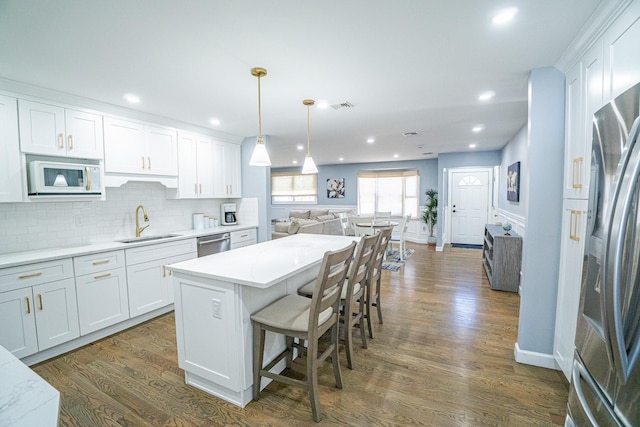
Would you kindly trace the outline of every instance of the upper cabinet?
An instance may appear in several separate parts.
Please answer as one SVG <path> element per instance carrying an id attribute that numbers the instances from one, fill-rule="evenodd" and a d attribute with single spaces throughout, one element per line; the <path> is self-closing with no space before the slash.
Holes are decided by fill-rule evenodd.
<path id="1" fill-rule="evenodd" d="M 171 128 L 149 125 L 120 119 L 105 117 L 104 122 L 105 148 L 104 152 L 105 166 L 105 172 L 110 173 L 177 176 L 178 172 L 177 151 L 177 132 Z"/>
<path id="2" fill-rule="evenodd" d="M 604 43 L 604 51 L 606 52 L 604 96 L 606 101 L 614 98 L 635 84 L 640 80 L 640 55 L 638 55 L 638 46 L 640 46 L 640 2 L 633 2 L 607 31 L 603 37 Z"/>
<path id="3" fill-rule="evenodd" d="M 103 159 L 103 131 L 102 116 L 95 114 L 27 100 L 20 99 L 18 103 L 20 140 L 21 151 L 25 153 L 89 159 Z"/>
<path id="4" fill-rule="evenodd" d="M 18 128 L 17 102 L 16 98 L 0 95 L 0 198 L 0 202 L 22 202 L 22 196 L 23 178 L 19 143 Z"/>
<path id="5" fill-rule="evenodd" d="M 214 198 L 214 175 L 213 171 L 214 155 L 214 143 L 213 138 L 188 132 L 178 131 L 178 189 L 177 198 Z"/>
<path id="6" fill-rule="evenodd" d="M 213 167 L 214 177 L 214 191 L 215 197 L 222 198 L 238 198 L 242 197 L 241 180 L 241 145 L 216 141 L 214 149 L 214 163 Z"/>

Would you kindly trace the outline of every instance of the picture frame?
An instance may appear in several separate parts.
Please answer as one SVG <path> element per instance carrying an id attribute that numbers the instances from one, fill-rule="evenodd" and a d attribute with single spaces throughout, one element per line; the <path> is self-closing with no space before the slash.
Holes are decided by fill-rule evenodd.
<path id="1" fill-rule="evenodd" d="M 327 180 L 327 198 L 345 198 L 345 178 L 331 178 Z"/>
<path id="2" fill-rule="evenodd" d="M 520 162 L 518 161 L 508 166 L 507 181 L 507 200 L 514 202 L 519 202 L 520 173 Z"/>

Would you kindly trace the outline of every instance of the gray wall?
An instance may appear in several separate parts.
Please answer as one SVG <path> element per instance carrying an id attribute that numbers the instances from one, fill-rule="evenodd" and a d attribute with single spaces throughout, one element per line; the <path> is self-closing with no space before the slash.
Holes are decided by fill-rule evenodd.
<path id="1" fill-rule="evenodd" d="M 266 241 L 270 239 L 271 227 L 270 209 L 269 208 L 271 191 L 270 180 L 270 167 L 249 166 L 249 162 L 256 142 L 256 137 L 248 137 L 243 140 L 241 152 L 242 172 L 242 191 L 243 197 L 254 197 L 258 199 L 259 226 L 258 231 L 258 242 Z M 265 144 L 268 150 L 269 142 L 269 137 L 264 135 Z"/>
<path id="2" fill-rule="evenodd" d="M 521 177 L 529 182 L 527 193 L 521 195 L 527 200 L 527 229 L 523 244 L 522 277 L 521 284 L 522 288 L 518 334 L 518 346 L 520 350 L 552 355 L 554 338 L 558 274 L 559 269 L 563 182 L 565 110 L 564 75 L 552 66 L 531 70 L 529 81 L 528 152 L 528 166 Z"/>
<path id="3" fill-rule="evenodd" d="M 437 234 L 437 246 L 441 248 L 443 238 L 441 218 L 444 218 L 444 208 L 446 205 L 448 196 L 445 193 L 445 183 L 443 179 L 443 170 L 461 167 L 493 167 L 500 164 L 500 151 L 471 151 L 460 153 L 440 153 L 438 159 L 438 189 L 439 195 L 438 216 L 439 220 L 436 228 Z"/>
<path id="4" fill-rule="evenodd" d="M 357 175 L 359 171 L 368 170 L 399 169 L 417 169 L 420 174 L 420 205 L 424 205 L 426 201 L 425 191 L 430 188 L 437 188 L 437 159 L 427 159 L 423 160 L 371 163 L 338 164 L 332 165 L 318 165 L 318 205 L 357 206 Z M 345 197 L 338 199 L 327 197 L 326 186 L 327 179 L 332 178 L 345 178 Z M 271 169 L 275 172 L 292 171 L 300 171 L 300 167 L 277 168 Z"/>
<path id="5" fill-rule="evenodd" d="M 499 182 L 498 207 L 512 214 L 526 218 L 527 212 L 527 204 L 528 198 L 522 197 L 523 195 L 528 193 L 529 181 L 523 178 L 524 172 L 529 170 L 528 147 L 528 126 L 525 124 L 503 149 L 501 153 L 501 158 Z M 521 197 L 519 202 L 507 201 L 507 172 L 508 166 L 518 161 L 521 162 L 520 167 L 521 174 L 520 179 L 520 193 Z"/>

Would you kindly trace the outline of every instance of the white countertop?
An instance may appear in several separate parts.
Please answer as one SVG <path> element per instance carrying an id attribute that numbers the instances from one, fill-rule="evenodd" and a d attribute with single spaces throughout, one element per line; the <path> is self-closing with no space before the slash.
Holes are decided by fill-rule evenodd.
<path id="1" fill-rule="evenodd" d="M 59 392 L 4 348 L 0 345 L 0 395 L 0 426 L 54 426 L 58 425 Z"/>
<path id="2" fill-rule="evenodd" d="M 359 237 L 309 234 L 302 233 L 261 243 L 174 264 L 167 267 L 175 272 L 238 284 L 261 288 L 266 288 L 291 276 L 315 264 L 320 264 L 325 252 L 337 250 L 345 247 L 354 241 L 358 241 Z"/>
<path id="3" fill-rule="evenodd" d="M 258 224 L 242 224 L 244 225 L 222 226 L 197 230 L 185 230 L 173 232 L 161 233 L 156 234 L 175 234 L 178 236 L 155 240 L 151 240 L 129 243 L 121 243 L 114 240 L 124 240 L 124 238 L 118 238 L 111 241 L 73 247 L 69 247 L 49 248 L 40 250 L 0 254 L 0 268 L 4 268 L 33 263 L 53 260 L 113 250 L 129 249 L 129 248 L 175 241 L 207 235 L 257 228 Z M 142 237 L 148 236 L 144 232 Z"/>

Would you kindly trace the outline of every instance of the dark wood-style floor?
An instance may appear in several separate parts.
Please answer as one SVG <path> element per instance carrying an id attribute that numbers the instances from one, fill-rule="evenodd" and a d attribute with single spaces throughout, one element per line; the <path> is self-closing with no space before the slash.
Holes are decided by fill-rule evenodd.
<path id="1" fill-rule="evenodd" d="M 324 418 L 321 425 L 382 426 L 544 426 L 563 425 L 568 391 L 566 382 L 559 372 L 515 363 L 513 353 L 517 335 L 519 300 L 518 294 L 491 291 L 482 268 L 480 250 L 448 248 L 443 253 L 422 245 L 410 245 L 416 252 L 399 272 L 383 271 L 383 325 L 376 325 L 377 337 L 369 342 L 369 349 L 356 348 L 356 370 L 346 369 L 344 352 L 341 352 L 344 389 L 335 389 L 330 364 L 326 364 L 320 378 L 320 395 Z M 244 410 L 184 384 L 183 372 L 177 365 L 174 318 L 171 313 L 33 367 L 35 371 L 61 392 L 60 426 L 288 426 L 314 425 L 305 390 L 273 382 L 263 391 L 261 400 L 249 403 Z M 304 372 L 304 362 L 300 361 L 295 364 Z"/>

